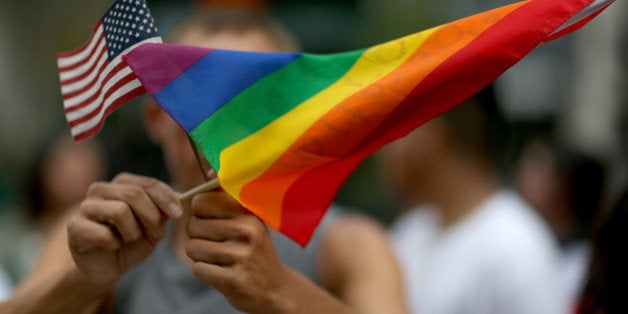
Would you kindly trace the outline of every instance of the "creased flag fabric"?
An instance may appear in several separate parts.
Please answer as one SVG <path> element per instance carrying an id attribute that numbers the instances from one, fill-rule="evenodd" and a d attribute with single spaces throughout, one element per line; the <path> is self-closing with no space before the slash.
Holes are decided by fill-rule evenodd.
<path id="1" fill-rule="evenodd" d="M 112 5 L 97 22 L 89 41 L 81 47 L 72 51 L 59 53 L 57 59 L 65 114 L 75 141 L 86 139 L 99 131 L 106 116 L 121 105 L 146 92 L 141 84 L 122 59 L 121 54 L 127 52 L 144 43 L 160 43 L 162 39 L 159 35 L 153 18 L 144 0 L 117 0 Z"/>
<path id="2" fill-rule="evenodd" d="M 366 49 L 336 54 L 322 55 L 303 53 L 263 53 L 219 50 L 168 44 L 146 44 L 132 51 L 124 58 L 150 94 L 190 135 L 216 171 L 222 187 L 242 204 L 269 224 L 302 245 L 307 243 L 342 183 L 362 160 L 388 143 L 405 135 L 425 122 L 460 103 L 493 81 L 537 46 L 579 28 L 613 1 L 607 0 L 529 0 L 505 6 Z"/>

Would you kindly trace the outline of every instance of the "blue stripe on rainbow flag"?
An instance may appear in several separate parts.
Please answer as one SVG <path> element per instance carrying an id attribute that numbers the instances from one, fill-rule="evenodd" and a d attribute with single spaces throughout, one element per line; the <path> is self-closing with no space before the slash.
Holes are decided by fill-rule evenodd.
<path id="1" fill-rule="evenodd" d="M 258 53 L 220 50 L 216 50 L 208 53 L 158 92 L 155 96 L 155 100 L 163 106 L 173 116 L 177 117 L 178 122 L 186 131 L 190 132 L 227 102 L 260 79 L 292 62 L 302 54 L 296 53 Z M 178 104 L 185 104 L 185 106 L 178 106 Z"/>

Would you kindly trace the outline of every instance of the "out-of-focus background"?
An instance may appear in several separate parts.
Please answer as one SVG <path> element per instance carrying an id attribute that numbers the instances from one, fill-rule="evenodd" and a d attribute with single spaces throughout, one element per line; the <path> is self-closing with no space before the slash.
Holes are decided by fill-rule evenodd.
<path id="1" fill-rule="evenodd" d="M 522 148 L 532 139 L 551 139 L 567 146 L 594 156 L 608 165 L 610 175 L 603 188 L 610 192 L 626 180 L 627 125 L 628 26 L 624 17 L 628 11 L 625 1 L 617 1 L 584 29 L 538 48 L 495 83 L 496 92 L 509 126 L 501 160 L 502 175 L 505 182 L 511 182 Z M 25 186 L 37 153 L 58 134 L 69 135 L 63 112 L 56 66 L 56 52 L 75 49 L 87 40 L 95 22 L 112 2 L 108 0 L 59 0 L 51 1 L 29 0 L 0 0 L 0 213 L 18 209 L 26 193 Z M 270 10 L 293 31 L 301 42 L 304 51 L 316 53 L 338 52 L 366 47 L 513 2 L 509 0 L 299 0 L 242 0 L 238 1 L 184 0 L 146 0 L 163 34 L 180 18 L 198 6 L 219 5 L 234 5 L 258 7 Z M 148 139 L 143 130 L 139 104 L 135 102 L 124 106 L 109 117 L 96 140 L 103 144 L 106 160 L 107 178 L 123 170 L 168 179 L 157 148 Z M 375 162 L 370 157 L 349 179 L 338 195 L 339 203 L 359 208 L 387 223 L 397 214 L 392 200 Z"/>

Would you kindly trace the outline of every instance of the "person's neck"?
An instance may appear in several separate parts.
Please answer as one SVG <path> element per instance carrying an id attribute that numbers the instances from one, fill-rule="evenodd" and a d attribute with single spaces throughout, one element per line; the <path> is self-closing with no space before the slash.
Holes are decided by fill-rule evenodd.
<path id="1" fill-rule="evenodd" d="M 442 216 L 441 225 L 444 228 L 448 228 L 462 220 L 474 211 L 478 206 L 499 189 L 499 184 L 496 177 L 487 168 L 465 162 L 453 162 L 442 164 L 429 183 L 429 188 L 426 188 L 426 200 L 438 207 Z"/>

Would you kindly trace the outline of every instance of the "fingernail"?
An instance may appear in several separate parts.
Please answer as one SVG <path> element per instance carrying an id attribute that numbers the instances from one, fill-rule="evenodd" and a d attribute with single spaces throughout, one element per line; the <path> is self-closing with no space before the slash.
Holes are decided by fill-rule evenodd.
<path id="1" fill-rule="evenodd" d="M 177 218 L 181 216 L 183 212 L 182 207 L 175 203 L 171 203 L 169 207 L 170 212 L 173 217 Z"/>

